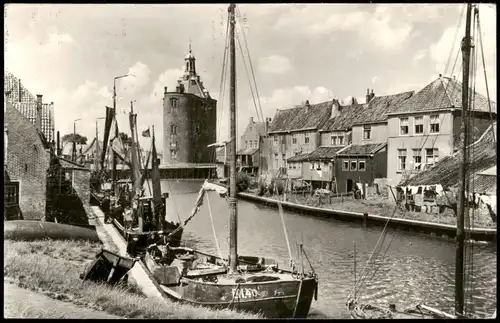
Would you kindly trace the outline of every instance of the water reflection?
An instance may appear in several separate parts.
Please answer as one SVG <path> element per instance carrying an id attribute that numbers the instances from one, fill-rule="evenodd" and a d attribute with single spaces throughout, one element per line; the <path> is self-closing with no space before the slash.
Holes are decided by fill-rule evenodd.
<path id="1" fill-rule="evenodd" d="M 399 309 L 424 302 L 428 305 L 453 313 L 454 294 L 455 243 L 452 241 L 406 232 L 389 231 L 379 257 L 375 263 L 378 269 L 375 275 L 366 282 L 362 298 L 381 305 L 395 303 Z M 304 241 L 304 247 L 320 279 L 319 285 L 318 302 L 313 302 L 311 317 L 349 318 L 349 314 L 345 307 L 345 300 L 355 284 L 354 265 L 354 245 L 356 245 L 356 263 L 358 279 L 380 236 L 382 228 L 365 228 L 356 224 L 284 212 L 292 251 L 292 255 L 296 256 L 296 244 Z M 279 213 L 274 209 L 238 200 L 238 254 L 268 256 L 281 261 L 280 266 L 287 268 L 288 252 Z M 469 273 L 473 283 L 471 300 L 476 311 L 492 314 L 496 306 L 496 245 L 474 245 L 473 250 L 474 267 Z M 213 254 L 217 253 L 208 210 L 206 202 L 198 214 L 186 228 L 183 239 L 185 244 Z M 178 213 L 182 219 L 186 218 L 193 207 L 201 182 L 162 181 L 162 190 L 171 192 L 167 207 L 169 211 Z M 229 248 L 228 241 L 228 204 L 213 191 L 209 195 L 218 241 L 223 255 L 227 257 Z"/>

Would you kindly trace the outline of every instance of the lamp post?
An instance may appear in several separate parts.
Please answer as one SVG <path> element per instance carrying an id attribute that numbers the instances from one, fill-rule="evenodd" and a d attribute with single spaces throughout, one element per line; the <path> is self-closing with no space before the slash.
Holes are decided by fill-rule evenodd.
<path id="1" fill-rule="evenodd" d="M 74 122 L 73 142 L 72 160 L 74 162 L 76 162 L 76 122 L 82 120 L 80 119 L 75 119 Z"/>
<path id="2" fill-rule="evenodd" d="M 114 77 L 113 84 L 113 117 L 116 118 L 116 80 L 130 76 L 136 76 L 133 74 L 127 74 L 120 76 Z M 112 162 L 113 160 L 112 167 L 112 190 L 114 190 L 116 181 L 116 173 L 117 157 L 115 153 L 113 151 L 113 155 Z M 117 126 L 116 128 L 115 126 L 115 139 L 119 135 Z"/>

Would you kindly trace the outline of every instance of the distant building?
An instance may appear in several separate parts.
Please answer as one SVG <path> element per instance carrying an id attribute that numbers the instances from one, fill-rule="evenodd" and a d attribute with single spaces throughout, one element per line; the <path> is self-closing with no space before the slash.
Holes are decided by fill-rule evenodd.
<path id="1" fill-rule="evenodd" d="M 438 160 L 451 155 L 461 147 L 463 143 L 461 121 L 462 84 L 454 79 L 440 76 L 403 103 L 394 111 L 388 114 L 388 152 L 387 175 L 390 185 L 396 185 L 426 168 L 433 166 Z M 473 136 L 472 141 L 477 140 L 491 124 L 491 119 L 496 120 L 497 114 L 495 102 L 490 102 L 492 111 L 490 116 L 488 101 L 483 95 L 475 92 L 471 115 L 471 120 Z M 471 88 L 469 93 L 474 93 Z"/>
<path id="2" fill-rule="evenodd" d="M 5 104 L 4 129 L 4 135 L 7 139 L 4 148 L 5 153 L 4 160 L 4 219 L 35 219 L 39 220 L 44 218 L 46 209 L 46 196 L 47 174 L 51 158 L 51 148 L 44 135 L 40 130 L 41 118 L 40 113 L 36 126 L 11 104 L 8 100 Z M 41 96 L 39 96 L 38 111 L 41 111 Z"/>
<path id="3" fill-rule="evenodd" d="M 196 73 L 195 58 L 190 49 L 188 54 L 185 59 L 185 70 L 183 75 L 179 79 L 175 91 L 168 92 L 166 86 L 164 91 L 163 108 L 163 163 L 168 165 L 186 163 L 214 163 L 214 150 L 206 146 L 215 142 L 216 138 L 217 115 L 216 108 L 217 101 L 211 98 L 209 93 L 204 87 L 199 75 Z"/>
<path id="4" fill-rule="evenodd" d="M 256 175 L 259 171 L 260 161 L 260 137 L 266 134 L 266 126 L 265 122 L 255 122 L 252 116 L 245 130 L 240 139 L 240 148 L 236 154 L 237 162 L 237 166 L 240 167 L 240 170 Z"/>

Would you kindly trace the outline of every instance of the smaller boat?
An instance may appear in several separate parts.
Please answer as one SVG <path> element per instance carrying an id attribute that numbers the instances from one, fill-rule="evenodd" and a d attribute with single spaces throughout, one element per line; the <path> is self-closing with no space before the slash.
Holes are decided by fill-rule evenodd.
<path id="1" fill-rule="evenodd" d="M 97 282 L 105 282 L 113 285 L 118 283 L 121 281 L 126 281 L 127 274 L 134 265 L 137 260 L 122 256 L 102 248 L 93 261 L 86 265 L 84 271 L 79 277 L 83 280 L 89 280 Z"/>
<path id="2" fill-rule="evenodd" d="M 65 240 L 80 240 L 94 242 L 99 242 L 100 240 L 96 231 L 95 227 L 91 226 L 86 227 L 49 222 L 30 220 L 13 220 L 9 221 L 4 221 L 4 239 L 27 241 L 46 239 Z"/>

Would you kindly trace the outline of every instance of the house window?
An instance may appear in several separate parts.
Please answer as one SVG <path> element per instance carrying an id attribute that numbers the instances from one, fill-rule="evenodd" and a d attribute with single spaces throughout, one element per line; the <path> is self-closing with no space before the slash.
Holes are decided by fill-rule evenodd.
<path id="1" fill-rule="evenodd" d="M 248 146 L 248 141 L 245 141 L 245 148 L 249 147 Z"/>
<path id="2" fill-rule="evenodd" d="M 414 169 L 419 170 L 421 169 L 422 158 L 421 155 L 421 150 L 419 149 L 414 149 L 412 150 L 413 154 L 413 159 Z"/>
<path id="3" fill-rule="evenodd" d="M 343 141 L 344 137 L 343 136 L 339 136 L 338 139 L 338 145 L 343 145 Z"/>
<path id="4" fill-rule="evenodd" d="M 282 154 L 283 167 L 284 165 L 286 168 L 286 154 Z"/>
<path id="5" fill-rule="evenodd" d="M 357 169 L 357 161 L 353 160 L 355 161 L 351 160 L 350 163 L 350 171 L 356 171 Z"/>
<path id="6" fill-rule="evenodd" d="M 275 156 L 275 168 L 278 168 L 278 154 L 275 154 L 274 158 Z"/>
<path id="7" fill-rule="evenodd" d="M 406 165 L 407 151 L 406 149 L 398 149 L 398 170 L 404 170 L 406 169 Z"/>
<path id="8" fill-rule="evenodd" d="M 348 171 L 349 169 L 349 162 L 348 160 L 344 160 L 342 164 L 342 170 L 344 171 Z"/>
<path id="9" fill-rule="evenodd" d="M 292 137 L 292 144 L 297 144 L 297 138 L 296 134 L 293 134 Z"/>
<path id="10" fill-rule="evenodd" d="M 309 134 L 307 134 L 303 135 L 305 136 L 305 142 L 306 144 L 309 143 Z"/>
<path id="11" fill-rule="evenodd" d="M 371 138 L 371 126 L 369 125 L 364 125 L 363 128 L 364 128 L 363 133 L 363 139 L 366 140 L 370 140 Z"/>
<path id="12" fill-rule="evenodd" d="M 176 158 L 177 160 L 177 152 L 176 150 L 172 150 L 171 153 L 171 159 L 175 160 Z"/>
<path id="13" fill-rule="evenodd" d="M 171 125 L 171 135 L 176 135 L 177 133 L 177 126 L 175 125 Z"/>
<path id="14" fill-rule="evenodd" d="M 254 144 L 254 148 L 258 148 L 258 143 L 255 139 Z"/>
<path id="15" fill-rule="evenodd" d="M 178 100 L 175 98 L 171 98 L 170 100 L 170 104 L 172 108 L 177 108 L 178 106 Z"/>
<path id="16" fill-rule="evenodd" d="M 316 170 L 321 170 L 321 164 L 322 163 L 318 162 L 316 164 Z"/>
<path id="17" fill-rule="evenodd" d="M 426 164 L 429 165 L 433 165 L 438 161 L 439 157 L 439 150 L 436 148 L 432 149 L 426 149 Z"/>
<path id="18" fill-rule="evenodd" d="M 430 118 L 430 133 L 439 133 L 440 131 L 440 124 L 439 115 L 431 115 Z"/>
<path id="19" fill-rule="evenodd" d="M 276 144 L 278 143 L 278 135 L 275 135 L 274 138 L 275 145 Z"/>
<path id="20" fill-rule="evenodd" d="M 314 170 L 314 162 L 311 162 L 310 164 L 311 168 L 309 169 Z"/>
<path id="21" fill-rule="evenodd" d="M 331 145 L 336 145 L 337 143 L 337 136 L 331 136 Z"/>
<path id="22" fill-rule="evenodd" d="M 423 134 L 423 116 L 419 116 L 414 118 L 415 124 L 415 134 Z"/>
<path id="23" fill-rule="evenodd" d="M 408 120 L 407 116 L 406 118 L 401 118 L 399 119 L 400 123 L 400 135 L 407 135 L 409 131 Z"/>
<path id="24" fill-rule="evenodd" d="M 365 171 L 366 169 L 366 164 L 364 160 L 360 160 L 362 161 L 359 161 L 358 166 L 358 170 L 361 171 Z"/>
<path id="25" fill-rule="evenodd" d="M 296 162 L 292 163 L 293 167 L 293 169 L 296 169 L 296 163 L 294 163 Z"/>

